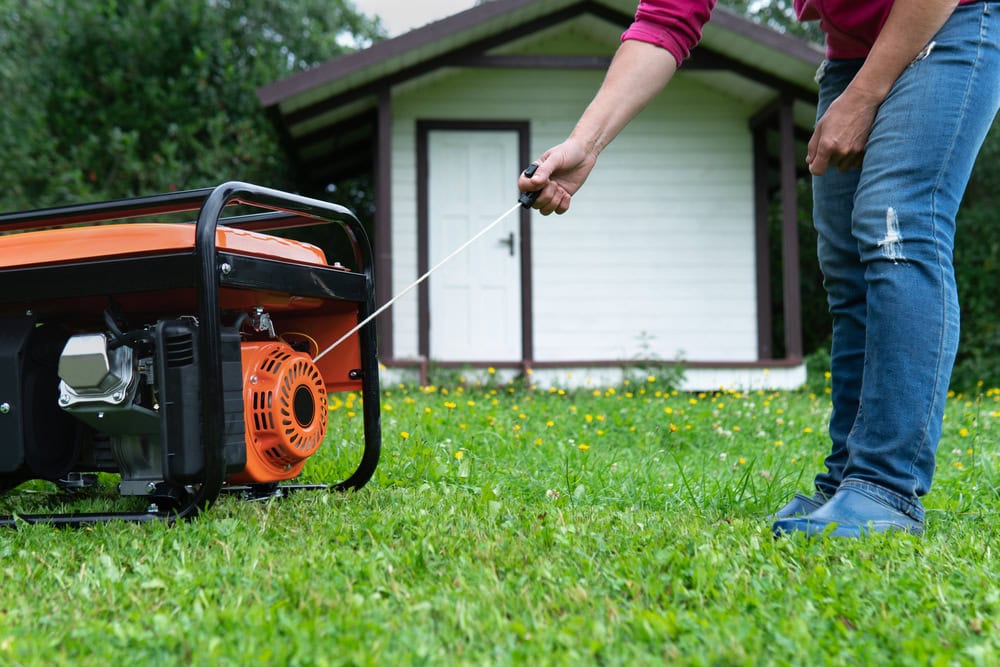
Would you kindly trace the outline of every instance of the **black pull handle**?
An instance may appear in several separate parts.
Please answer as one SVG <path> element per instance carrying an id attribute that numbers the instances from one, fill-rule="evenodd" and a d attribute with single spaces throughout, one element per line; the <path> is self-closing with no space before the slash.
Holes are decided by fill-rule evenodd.
<path id="1" fill-rule="evenodd" d="M 518 196 L 518 201 L 524 209 L 530 209 L 539 195 L 541 191 L 534 191 L 532 192 L 523 192 Z M 530 164 L 523 172 L 524 175 L 529 178 L 534 174 L 538 166 L 537 164 Z"/>

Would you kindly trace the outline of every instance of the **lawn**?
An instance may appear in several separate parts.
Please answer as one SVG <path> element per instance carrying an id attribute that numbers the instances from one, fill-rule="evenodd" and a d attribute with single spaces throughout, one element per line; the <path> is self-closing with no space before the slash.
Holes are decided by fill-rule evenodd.
<path id="1" fill-rule="evenodd" d="M 876 536 L 859 541 L 773 538 L 764 515 L 809 485 L 825 454 L 829 399 L 821 378 L 802 392 L 672 392 L 663 379 L 650 375 L 621 386 L 565 391 L 498 384 L 387 388 L 382 397 L 383 458 L 373 482 L 357 493 L 303 492 L 280 501 L 249 503 L 226 497 L 201 518 L 174 526 L 110 524 L 79 531 L 32 525 L 0 534 L 0 665 L 627 665 L 1000 664 L 1000 593 L 996 519 L 1000 514 L 1000 390 L 988 388 L 950 399 L 924 536 Z M 348 471 L 361 437 L 360 400 L 351 393 L 334 397 L 329 440 L 307 466 L 303 481 L 332 481 Z M 3 512 L 33 504 L 62 510 L 45 485 L 34 485 L 5 498 Z"/>

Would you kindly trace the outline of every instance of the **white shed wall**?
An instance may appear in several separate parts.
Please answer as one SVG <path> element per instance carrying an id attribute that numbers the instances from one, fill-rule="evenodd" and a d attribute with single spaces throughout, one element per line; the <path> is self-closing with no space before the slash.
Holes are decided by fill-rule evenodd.
<path id="1" fill-rule="evenodd" d="M 746 118 L 754 111 L 734 99 L 680 75 L 603 154 L 598 166 L 566 215 L 545 217 L 534 214 L 532 224 L 535 354 L 536 361 L 626 360 L 636 358 L 736 361 L 756 360 L 757 349 L 751 140 Z M 435 78 L 433 82 L 397 93 L 393 100 L 392 204 L 393 216 L 393 294 L 417 278 L 416 211 L 416 120 L 447 119 L 531 121 L 532 157 L 564 138 L 598 87 L 604 74 L 594 71 L 467 70 Z M 395 305 L 394 358 L 414 358 L 417 353 L 417 301 L 415 292 Z M 511 174 L 511 204 L 517 196 Z"/>

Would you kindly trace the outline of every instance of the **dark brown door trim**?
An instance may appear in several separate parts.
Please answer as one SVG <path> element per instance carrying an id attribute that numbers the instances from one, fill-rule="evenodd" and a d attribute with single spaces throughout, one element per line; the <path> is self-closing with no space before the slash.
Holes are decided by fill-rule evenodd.
<path id="1" fill-rule="evenodd" d="M 418 275 L 423 275 L 429 268 L 429 218 L 428 195 L 430 168 L 428 160 L 428 138 L 431 131 L 443 130 L 462 131 L 511 131 L 517 133 L 520 164 L 527 166 L 530 160 L 530 123 L 526 121 L 506 121 L 422 120 L 417 122 L 417 229 Z M 520 217 L 520 255 L 522 342 L 522 365 L 529 366 L 533 360 L 532 271 L 530 221 L 531 212 L 522 208 L 519 213 Z M 430 300 L 428 282 L 424 281 L 418 288 L 418 352 L 422 358 L 429 359 Z M 510 178 L 512 194 L 511 204 L 515 203 L 516 195 L 513 185 L 517 174 L 511 174 Z M 504 211 L 496 211 L 499 216 Z"/>

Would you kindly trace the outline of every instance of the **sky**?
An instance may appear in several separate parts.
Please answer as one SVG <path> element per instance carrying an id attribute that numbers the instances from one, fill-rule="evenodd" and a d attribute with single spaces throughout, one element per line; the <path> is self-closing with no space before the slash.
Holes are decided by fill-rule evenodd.
<path id="1" fill-rule="evenodd" d="M 354 4 L 365 15 L 378 15 L 391 36 L 396 36 L 409 30 L 470 8 L 475 4 L 474 0 L 355 0 Z"/>

